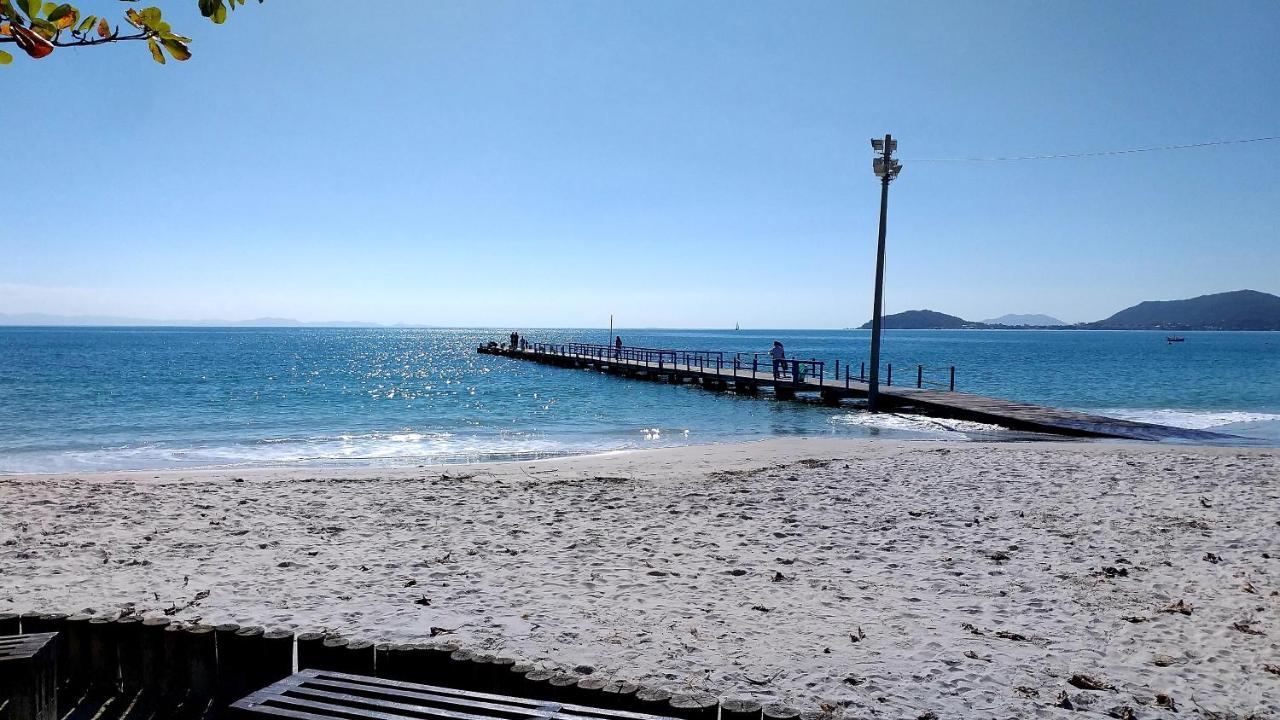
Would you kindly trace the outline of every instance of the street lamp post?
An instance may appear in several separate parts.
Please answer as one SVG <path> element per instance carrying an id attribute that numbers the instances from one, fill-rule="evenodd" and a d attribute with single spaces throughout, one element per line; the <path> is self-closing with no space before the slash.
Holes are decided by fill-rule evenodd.
<path id="1" fill-rule="evenodd" d="M 898 174 L 903 166 L 891 157 L 898 143 L 887 133 L 884 139 L 871 139 L 872 148 L 881 155 L 873 159 L 873 168 L 876 175 L 881 178 L 882 185 L 877 252 L 876 274 L 874 295 L 870 357 L 871 370 L 868 386 L 868 409 L 873 412 L 878 410 L 880 353 L 882 326 L 883 293 L 888 192 L 890 183 Z"/>

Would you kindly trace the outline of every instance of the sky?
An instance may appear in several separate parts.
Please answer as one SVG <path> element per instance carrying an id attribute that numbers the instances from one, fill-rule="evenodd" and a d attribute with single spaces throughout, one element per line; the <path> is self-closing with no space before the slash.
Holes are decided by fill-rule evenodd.
<path id="1" fill-rule="evenodd" d="M 1134 303 L 1247 288 L 1280 294 L 1280 141 L 1089 158 L 963 163 L 948 159 L 1077 153 L 1280 135 L 1280 4 L 1273 2 L 691 2 L 687 0 L 487 2 L 278 0 L 247 4 L 220 27 L 199 18 L 195 0 L 158 2 L 176 31 L 193 37 L 191 61 L 158 66 L 141 43 L 58 50 L 46 59 L 0 66 L 0 137 L 4 138 L 5 217 L 0 223 L 0 313 L 94 314 L 169 319 L 277 317 L 453 326 L 604 327 L 691 327 L 834 328 L 857 326 L 870 318 L 880 189 L 868 138 L 893 133 L 905 169 L 890 190 L 885 311 L 928 308 L 978 320 L 1006 313 L 1048 313 L 1069 322 L 1097 320 Z M 85 12 L 123 13 L 117 0 L 83 0 Z"/>

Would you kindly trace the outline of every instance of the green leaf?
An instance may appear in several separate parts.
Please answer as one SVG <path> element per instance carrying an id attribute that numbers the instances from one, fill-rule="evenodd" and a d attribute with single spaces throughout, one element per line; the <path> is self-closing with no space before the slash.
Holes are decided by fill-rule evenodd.
<path id="1" fill-rule="evenodd" d="M 40 13 L 41 5 L 39 0 L 18 0 L 18 5 L 29 18 L 34 18 L 38 17 Z"/>
<path id="2" fill-rule="evenodd" d="M 216 24 L 221 24 L 225 22 L 227 17 L 227 11 L 225 6 L 219 4 L 212 16 L 212 21 Z"/>
<path id="3" fill-rule="evenodd" d="M 7 65 L 11 63 L 13 59 L 12 55 L 0 49 L 0 65 Z"/>
<path id="4" fill-rule="evenodd" d="M 164 55 L 161 50 L 159 45 L 154 38 L 148 38 L 148 47 L 154 60 L 160 64 L 165 64 L 166 62 Z"/>
<path id="5" fill-rule="evenodd" d="M 43 15 L 47 17 L 48 15 L 56 9 L 58 3 L 50 2 L 45 2 L 41 8 Z"/>
<path id="6" fill-rule="evenodd" d="M 97 17 L 90 15 L 83 19 L 75 31 L 82 34 L 89 30 L 96 23 Z"/>
<path id="7" fill-rule="evenodd" d="M 185 61 L 191 58 L 190 50 L 183 43 L 173 39 L 162 39 L 161 43 L 173 58 L 178 61 Z"/>
<path id="8" fill-rule="evenodd" d="M 55 7 L 52 11 L 48 13 L 48 20 L 60 29 L 66 29 L 75 23 L 78 18 L 78 10 L 68 4 L 64 3 Z"/>
<path id="9" fill-rule="evenodd" d="M 203 17 L 212 17 L 218 7 L 222 4 L 220 0 L 199 0 L 199 8 Z"/>

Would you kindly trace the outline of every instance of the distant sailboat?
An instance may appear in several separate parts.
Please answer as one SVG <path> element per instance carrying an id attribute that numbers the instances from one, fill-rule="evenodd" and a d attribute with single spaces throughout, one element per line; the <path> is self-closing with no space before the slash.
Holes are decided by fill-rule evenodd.
<path id="1" fill-rule="evenodd" d="M 735 322 L 735 331 L 739 331 L 740 329 L 739 323 Z"/>
<path id="2" fill-rule="evenodd" d="M 1168 344 L 1185 342 L 1185 338 L 1180 336 L 1167 336 L 1166 340 Z"/>

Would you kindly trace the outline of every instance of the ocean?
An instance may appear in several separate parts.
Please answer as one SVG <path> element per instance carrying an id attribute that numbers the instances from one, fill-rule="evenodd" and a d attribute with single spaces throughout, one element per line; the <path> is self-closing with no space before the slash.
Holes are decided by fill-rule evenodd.
<path id="1" fill-rule="evenodd" d="M 0 328 L 0 473 L 310 465 L 321 466 L 404 465 L 485 461 L 796 435 L 958 440 L 1025 437 L 985 424 L 896 415 L 872 415 L 854 409 L 744 397 L 552 367 L 476 354 L 478 344 L 505 340 L 511 329 Z M 885 331 L 883 362 L 894 364 L 895 384 L 915 384 L 917 364 L 939 369 L 928 376 L 938 381 L 954 365 L 957 390 L 1241 436 L 1262 445 L 1280 445 L 1280 333 L 1188 332 L 1184 343 L 1168 344 L 1163 332 L 1065 331 Z M 860 365 L 868 356 L 868 331 L 618 330 L 628 345 L 765 353 L 776 338 L 791 356 Z M 607 343 L 608 330 L 529 330 L 529 341 Z"/>

